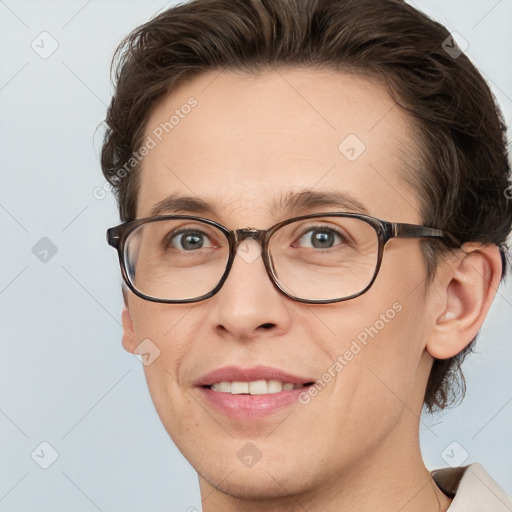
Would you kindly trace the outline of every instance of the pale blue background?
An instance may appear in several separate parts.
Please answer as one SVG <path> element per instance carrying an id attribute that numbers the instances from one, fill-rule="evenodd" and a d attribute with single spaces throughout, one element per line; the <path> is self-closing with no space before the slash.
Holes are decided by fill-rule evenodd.
<path id="1" fill-rule="evenodd" d="M 0 286 L 0 512 L 54 511 L 158 511 L 178 512 L 201 506 L 195 474 L 170 441 L 153 410 L 139 361 L 121 349 L 119 320 L 121 305 L 116 254 L 105 244 L 105 228 L 118 222 L 117 211 L 111 193 L 98 200 L 92 192 L 104 184 L 98 161 L 99 136 L 93 133 L 103 118 L 111 93 L 109 65 L 114 48 L 126 33 L 167 5 L 162 1 L 32 1 L 0 0 L 0 223 L 2 235 Z M 468 451 L 467 463 L 479 460 L 499 484 L 512 494 L 512 342 L 512 287 L 501 287 L 475 354 L 464 367 L 468 380 L 468 395 L 462 406 L 436 418 L 425 417 L 421 443 L 427 465 L 432 468 L 446 465 L 441 453 L 454 441 L 454 458 Z M 512 122 L 512 4 L 511 0 L 418 1 L 414 3 L 464 37 L 469 42 L 468 54 L 487 76 L 508 120 Z M 31 43 L 42 32 L 47 30 L 60 46 L 49 58 L 43 59 L 31 49 Z M 55 463 L 45 470 L 36 464 L 30 454 L 45 440 L 60 454 Z M 50 239 L 58 251 L 46 264 L 37 259 L 31 249 L 43 236 Z"/>

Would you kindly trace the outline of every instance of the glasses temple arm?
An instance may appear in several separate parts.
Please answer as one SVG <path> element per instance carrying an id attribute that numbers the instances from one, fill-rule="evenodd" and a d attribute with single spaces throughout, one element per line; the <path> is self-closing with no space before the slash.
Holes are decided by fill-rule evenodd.
<path id="1" fill-rule="evenodd" d="M 391 227 L 392 237 L 407 238 L 418 238 L 429 237 L 442 238 L 454 240 L 447 232 L 434 228 L 404 223 L 391 223 Z"/>

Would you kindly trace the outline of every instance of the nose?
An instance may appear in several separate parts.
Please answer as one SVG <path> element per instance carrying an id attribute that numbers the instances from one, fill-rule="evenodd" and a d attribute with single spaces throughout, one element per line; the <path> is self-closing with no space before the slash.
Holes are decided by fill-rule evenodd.
<path id="1" fill-rule="evenodd" d="M 221 335 L 225 337 L 232 337 L 238 340 L 249 340 L 263 335 L 268 336 L 274 336 L 285 333 L 290 327 L 291 322 L 290 309 L 291 300 L 278 291 L 267 274 L 261 255 L 261 244 L 251 237 L 240 242 L 231 270 L 221 290 L 211 299 L 214 303 L 213 310 L 210 319 L 213 328 Z"/>

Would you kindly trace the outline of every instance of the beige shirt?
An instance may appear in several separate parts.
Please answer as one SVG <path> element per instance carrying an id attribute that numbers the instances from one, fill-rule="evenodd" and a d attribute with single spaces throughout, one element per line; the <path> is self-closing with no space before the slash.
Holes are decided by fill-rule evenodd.
<path id="1" fill-rule="evenodd" d="M 498 485 L 485 471 L 479 463 L 473 463 L 468 466 L 460 467 L 438 469 L 431 472 L 433 479 L 441 490 L 453 500 L 447 512 L 512 512 L 512 497 L 508 496 Z"/>

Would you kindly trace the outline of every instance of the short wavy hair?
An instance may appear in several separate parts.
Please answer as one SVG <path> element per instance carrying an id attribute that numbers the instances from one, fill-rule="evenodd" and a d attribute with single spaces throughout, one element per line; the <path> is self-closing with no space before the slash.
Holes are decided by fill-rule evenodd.
<path id="1" fill-rule="evenodd" d="M 407 169 L 403 176 L 417 189 L 424 224 L 445 230 L 453 235 L 459 246 L 468 241 L 504 246 L 512 223 L 510 169 L 507 153 L 506 130 L 501 113 L 486 82 L 464 53 L 460 52 L 447 29 L 401 0 L 194 0 L 166 10 L 128 35 L 116 50 L 112 68 L 115 91 L 106 116 L 106 128 L 101 155 L 102 170 L 117 196 L 121 220 L 135 219 L 140 162 L 132 157 L 141 146 L 148 119 L 155 107 L 179 85 L 211 70 L 233 70 L 254 73 L 280 67 L 297 66 L 326 69 L 359 75 L 383 83 L 399 106 L 412 117 L 419 164 Z M 452 405 L 464 396 L 465 384 L 460 365 L 474 344 L 474 340 L 454 358 L 434 361 L 425 392 L 424 405 L 430 412 Z M 449 250 L 447 246 L 435 241 L 424 241 L 422 247 L 429 279 L 434 275 L 438 258 Z M 502 250 L 504 276 L 506 259 Z"/>

